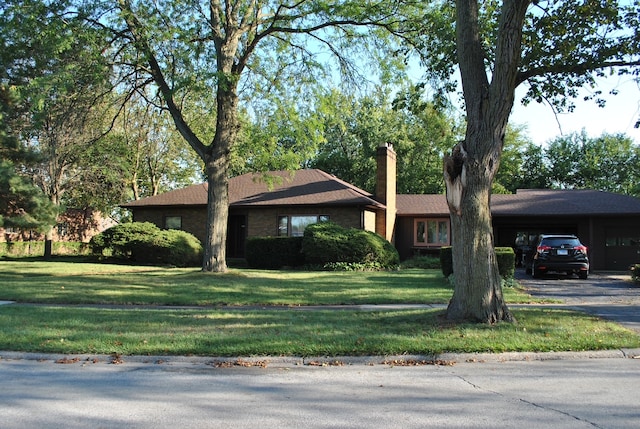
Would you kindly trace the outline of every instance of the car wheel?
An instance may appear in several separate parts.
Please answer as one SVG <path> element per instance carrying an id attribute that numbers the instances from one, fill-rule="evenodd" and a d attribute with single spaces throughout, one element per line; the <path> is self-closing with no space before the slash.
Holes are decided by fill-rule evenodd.
<path id="1" fill-rule="evenodd" d="M 588 277 L 588 271 L 580 271 L 578 274 L 579 278 L 582 279 L 587 279 Z"/>
<path id="2" fill-rule="evenodd" d="M 532 274 L 533 278 L 539 278 L 545 273 L 541 271 L 535 267 L 535 264 L 532 268 Z"/>

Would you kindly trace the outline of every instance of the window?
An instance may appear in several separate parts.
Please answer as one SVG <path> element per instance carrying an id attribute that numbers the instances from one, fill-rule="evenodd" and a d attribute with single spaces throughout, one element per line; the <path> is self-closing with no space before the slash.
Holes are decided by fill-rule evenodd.
<path id="1" fill-rule="evenodd" d="M 623 235 L 607 235 L 606 240 L 606 247 L 612 247 L 616 246 L 621 247 L 636 246 L 640 246 L 640 237 L 627 236 Z"/>
<path id="2" fill-rule="evenodd" d="M 450 241 L 449 236 L 449 219 L 414 219 L 414 246 L 440 246 L 449 245 Z"/>
<path id="3" fill-rule="evenodd" d="M 326 222 L 330 220 L 330 215 L 292 215 L 288 216 L 278 216 L 278 236 L 302 236 L 307 226 L 313 224 L 321 222 Z"/>
<path id="4" fill-rule="evenodd" d="M 164 225 L 165 229 L 174 229 L 181 230 L 182 228 L 182 221 L 181 216 L 166 216 L 165 218 Z"/>

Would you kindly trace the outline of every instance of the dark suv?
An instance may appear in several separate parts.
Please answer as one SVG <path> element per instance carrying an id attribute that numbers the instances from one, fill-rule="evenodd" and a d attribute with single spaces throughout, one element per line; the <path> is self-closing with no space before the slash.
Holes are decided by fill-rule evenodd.
<path id="1" fill-rule="evenodd" d="M 575 235 L 549 235 L 543 234 L 538 237 L 536 245 L 526 264 L 526 272 L 534 277 L 538 277 L 550 271 L 559 272 L 564 272 L 568 275 L 576 274 L 582 279 L 587 279 L 589 270 L 589 262 L 587 254 L 587 247 L 583 245 Z"/>

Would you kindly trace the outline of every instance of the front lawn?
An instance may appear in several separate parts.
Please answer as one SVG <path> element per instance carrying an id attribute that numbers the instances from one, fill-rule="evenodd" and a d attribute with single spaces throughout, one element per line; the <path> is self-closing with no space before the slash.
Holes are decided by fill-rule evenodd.
<path id="1" fill-rule="evenodd" d="M 414 269 L 383 273 L 232 270 L 225 274 L 206 274 L 196 270 L 79 263 L 17 261 L 0 261 L 0 300 L 13 300 L 19 303 L 0 306 L 0 350 L 39 352 L 140 355 L 267 356 L 321 356 L 427 354 L 449 352 L 553 351 L 614 349 L 640 346 L 640 336 L 615 324 L 576 312 L 545 309 L 513 309 L 519 323 L 498 325 L 452 324 L 443 319 L 443 309 L 368 310 L 307 310 L 304 305 L 415 303 L 446 303 L 453 292 L 439 271 Z M 528 302 L 531 298 L 514 288 L 505 288 L 507 302 Z M 170 305 L 188 305 L 194 308 L 166 308 Z M 109 308 L 116 304 L 138 304 L 124 307 Z M 150 308 L 140 304 L 159 306 Z"/>
<path id="2" fill-rule="evenodd" d="M 339 272 L 277 271 L 233 269 L 224 274 L 204 273 L 196 269 L 147 267 L 88 263 L 16 261 L 0 261 L 0 299 L 21 302 L 82 304 L 187 305 L 203 306 L 220 305 L 305 305 L 447 303 L 453 290 L 439 270 L 412 269 L 389 272 Z M 508 302 L 529 302 L 532 298 L 515 288 L 505 288 L 505 296 Z"/>

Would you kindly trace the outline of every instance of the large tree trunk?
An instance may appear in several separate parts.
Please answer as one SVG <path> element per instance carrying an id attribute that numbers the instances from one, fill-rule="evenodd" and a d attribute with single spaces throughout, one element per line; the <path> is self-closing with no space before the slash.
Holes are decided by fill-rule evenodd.
<path id="1" fill-rule="evenodd" d="M 455 289 L 447 310 L 447 318 L 455 320 L 466 320 L 493 323 L 500 321 L 512 321 L 513 317 L 504 303 L 494 247 L 490 208 L 491 175 L 486 170 L 486 165 L 476 159 L 471 158 L 464 148 L 464 144 L 460 143 L 454 150 L 452 155 L 445 160 L 447 191 L 447 198 L 451 212 L 452 230 L 452 251 Z"/>
<path id="2" fill-rule="evenodd" d="M 486 62 L 488 56 L 484 49 L 479 28 L 479 6 L 477 0 L 456 0 L 456 24 L 457 50 L 467 115 L 467 127 L 465 141 L 458 144 L 444 162 L 444 173 L 452 226 L 453 266 L 455 289 L 447 310 L 447 317 L 456 320 L 467 320 L 491 323 L 514 320 L 504 301 L 495 253 L 490 208 L 491 186 L 499 165 L 507 122 L 513 103 L 521 51 L 522 28 L 526 11 L 531 0 L 504 0 L 502 7 L 491 83 L 487 75 Z"/>
<path id="3" fill-rule="evenodd" d="M 230 151 L 237 138 L 238 128 L 238 98 L 235 84 L 236 80 L 232 77 L 228 82 L 218 85 L 217 98 L 217 108 L 216 131 L 213 141 L 205 158 L 205 164 L 208 181 L 207 232 L 202 271 L 223 272 L 227 270 L 226 259 L 226 247 L 229 204 L 228 193 L 228 172 L 230 161 Z"/>
<path id="4" fill-rule="evenodd" d="M 209 272 L 223 272 L 227 270 L 226 259 L 226 244 L 228 213 L 228 184 L 227 171 L 228 159 L 212 158 L 207 164 L 206 168 L 208 185 L 208 194 L 206 236 L 207 241 L 204 245 L 204 253 L 202 270 Z"/>

